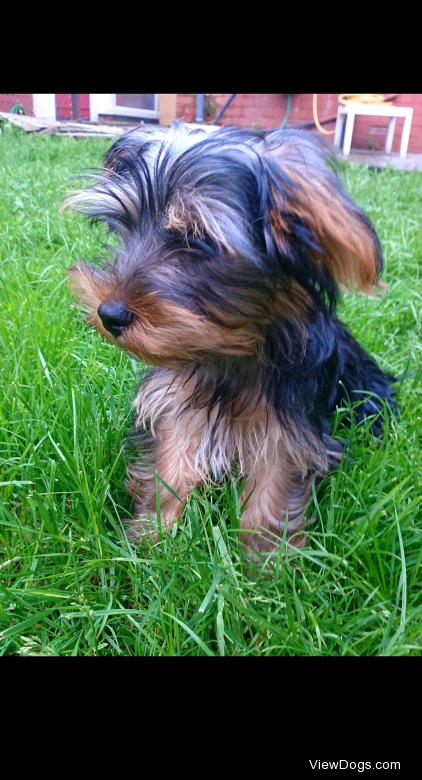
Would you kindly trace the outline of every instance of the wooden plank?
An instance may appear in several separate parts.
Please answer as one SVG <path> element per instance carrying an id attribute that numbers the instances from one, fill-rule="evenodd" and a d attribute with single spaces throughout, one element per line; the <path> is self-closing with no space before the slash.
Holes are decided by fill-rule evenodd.
<path id="1" fill-rule="evenodd" d="M 5 112 L 0 112 L 0 116 L 27 132 L 37 132 L 40 134 L 50 134 L 54 133 L 63 134 L 69 134 L 76 133 L 79 135 L 92 135 L 110 137 L 119 136 L 134 128 L 131 126 L 121 126 L 88 124 L 73 122 L 48 120 Z"/>
<path id="2" fill-rule="evenodd" d="M 58 135 L 62 136 L 81 137 L 88 138 L 92 137 L 105 138 L 115 138 L 118 133 L 112 133 L 108 134 L 103 132 L 101 133 L 87 133 L 71 131 L 73 132 L 61 133 Z"/>
<path id="3" fill-rule="evenodd" d="M 38 119 L 34 117 L 30 117 L 26 115 L 20 115 L 12 113 L 0 112 L 0 116 L 4 118 L 19 127 L 27 131 L 34 131 L 46 127 L 51 127 L 58 126 L 59 123 L 54 121 Z"/>

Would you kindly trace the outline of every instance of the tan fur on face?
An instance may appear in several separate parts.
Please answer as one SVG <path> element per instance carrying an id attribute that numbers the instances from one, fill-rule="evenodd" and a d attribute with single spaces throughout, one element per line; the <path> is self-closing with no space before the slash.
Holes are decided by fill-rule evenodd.
<path id="1" fill-rule="evenodd" d="M 298 331 L 306 334 L 305 323 L 309 321 L 311 301 L 301 286 L 292 280 L 289 290 L 273 292 L 270 297 L 271 305 L 266 308 L 261 294 L 252 290 L 244 291 L 245 305 L 251 312 L 250 319 L 235 312 L 225 314 L 225 324 L 220 324 L 198 315 L 179 305 L 163 300 L 153 293 L 146 294 L 139 298 L 135 297 L 126 283 L 114 281 L 110 275 L 82 262 L 68 270 L 69 284 L 72 292 L 79 300 L 87 315 L 87 323 L 92 326 L 108 340 L 148 363 L 164 367 L 179 368 L 188 361 L 196 362 L 215 356 L 246 356 L 254 353 L 260 354 L 263 337 L 254 323 L 255 317 L 262 328 L 274 321 L 282 319 L 294 321 Z M 137 316 L 130 325 L 117 339 L 105 329 L 98 314 L 98 307 L 105 301 L 123 301 L 127 309 Z M 222 314 L 210 300 L 208 309 L 217 317 Z"/>
<path id="2" fill-rule="evenodd" d="M 87 321 L 109 340 L 147 362 L 160 366 L 177 367 L 189 360 L 197 361 L 210 356 L 243 356 L 252 354 L 257 343 L 263 338 L 251 324 L 244 325 L 241 318 L 234 315 L 227 315 L 227 327 L 221 326 L 178 305 L 161 299 L 153 293 L 145 295 L 138 300 L 131 300 L 130 290 L 126 290 L 123 283 L 113 284 L 108 281 L 108 276 L 84 263 L 73 267 L 68 273 L 71 290 L 87 313 Z M 107 300 L 116 301 L 123 300 L 129 311 L 137 316 L 117 339 L 105 329 L 97 312 L 99 305 Z"/>
<path id="3" fill-rule="evenodd" d="M 120 339 L 123 347 L 143 356 L 151 356 L 151 361 L 156 365 L 166 365 L 174 362 L 199 361 L 211 355 L 223 356 L 252 354 L 254 346 L 260 339 L 260 335 L 247 327 L 225 328 L 176 304 L 157 299 L 154 319 L 161 324 L 155 327 L 151 320 L 144 318 L 139 314 L 131 327 Z"/>
<path id="4" fill-rule="evenodd" d="M 96 269 L 83 263 L 74 266 L 67 271 L 68 281 L 69 287 L 72 293 L 79 301 L 82 308 L 87 314 L 87 324 L 97 326 L 98 317 L 97 310 L 100 304 L 105 300 L 104 295 L 107 295 L 107 291 L 104 287 L 104 275 Z"/>

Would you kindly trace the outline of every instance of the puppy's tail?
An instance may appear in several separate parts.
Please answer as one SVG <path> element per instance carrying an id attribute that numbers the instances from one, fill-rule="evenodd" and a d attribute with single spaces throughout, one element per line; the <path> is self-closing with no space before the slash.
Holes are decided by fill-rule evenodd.
<path id="1" fill-rule="evenodd" d="M 354 416 L 358 424 L 368 417 L 374 417 L 372 428 L 373 433 L 377 436 L 381 435 L 385 408 L 394 412 L 398 412 L 398 405 L 395 396 L 394 384 L 399 381 L 396 377 L 384 373 L 353 337 L 344 324 L 336 320 L 337 330 L 337 338 L 340 372 L 340 378 L 334 407 L 340 405 L 345 401 L 350 402 L 354 407 Z"/>
<path id="2" fill-rule="evenodd" d="M 374 286 L 382 288 L 379 276 L 382 269 L 382 258 L 380 244 L 373 225 L 363 211 L 347 197 L 333 168 L 334 160 L 332 152 L 325 142 L 311 134 L 295 130 L 270 133 L 263 143 L 263 157 L 268 165 L 272 203 L 268 213 L 274 238 L 279 249 L 284 252 L 293 246 L 298 237 L 307 245 L 307 255 L 314 267 L 313 276 L 318 276 L 318 268 L 323 267 L 341 287 L 351 290 L 359 289 L 370 295 L 374 295 Z"/>

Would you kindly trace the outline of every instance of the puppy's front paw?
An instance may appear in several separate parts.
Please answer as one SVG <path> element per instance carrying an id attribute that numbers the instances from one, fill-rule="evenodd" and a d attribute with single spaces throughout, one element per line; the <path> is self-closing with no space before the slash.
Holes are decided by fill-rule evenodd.
<path id="1" fill-rule="evenodd" d="M 144 514 L 135 517 L 126 519 L 124 523 L 128 540 L 137 542 L 143 539 L 147 539 L 155 543 L 159 541 L 159 531 L 167 531 L 172 529 L 177 518 L 166 519 L 162 518 L 158 519 L 156 513 Z"/>
<path id="2" fill-rule="evenodd" d="M 140 541 L 143 537 L 151 539 L 155 542 L 158 540 L 157 525 L 157 518 L 155 514 L 148 515 L 144 514 L 137 517 L 131 518 L 126 518 L 124 522 L 127 538 L 132 541 L 136 542 Z"/>

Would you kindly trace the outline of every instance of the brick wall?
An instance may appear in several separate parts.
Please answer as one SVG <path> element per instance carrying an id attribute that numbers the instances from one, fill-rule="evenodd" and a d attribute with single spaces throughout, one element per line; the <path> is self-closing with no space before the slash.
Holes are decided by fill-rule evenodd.
<path id="1" fill-rule="evenodd" d="M 287 106 L 287 94 L 237 94 L 218 124 L 233 125 L 249 128 L 253 127 L 265 129 L 279 127 L 284 119 Z M 388 124 L 388 118 L 356 117 L 351 148 L 366 149 L 370 148 L 383 150 Z M 412 153 L 422 153 L 422 94 L 399 94 L 392 103 L 397 106 L 411 106 L 414 110 L 408 151 Z M 313 94 L 292 94 L 287 127 L 313 121 Z M 332 120 L 322 126 L 328 130 L 333 130 L 338 106 L 338 93 L 332 94 L 318 94 L 318 117 L 320 122 L 326 119 Z M 177 94 L 176 114 L 178 118 L 184 118 L 186 122 L 194 122 L 196 118 L 196 94 Z M 15 104 L 22 104 L 29 115 L 33 113 L 33 94 L 0 94 L 0 111 L 9 111 Z M 206 122 L 211 122 L 229 98 L 230 94 L 213 94 L 205 95 Z M 71 118 L 70 95 L 57 96 L 63 118 Z M 403 120 L 397 119 L 392 152 L 398 152 Z M 88 95 L 81 95 L 81 116 L 86 119 L 89 115 L 89 104 Z M 330 141 L 334 136 L 325 136 Z M 60 105 L 61 100 L 65 101 Z"/>
<path id="2" fill-rule="evenodd" d="M 6 112 L 10 112 L 14 105 L 18 104 L 22 104 L 27 114 L 33 116 L 33 94 L 0 94 L 0 111 Z M 56 119 L 71 119 L 72 115 L 71 94 L 55 94 L 56 114 Z M 81 118 L 88 119 L 90 115 L 89 102 L 89 94 L 80 94 L 80 112 Z"/>
<path id="3" fill-rule="evenodd" d="M 248 128 L 252 127 L 265 129 L 279 127 L 284 119 L 287 106 L 287 94 L 237 94 L 219 122 L 219 125 L 235 125 Z M 352 142 L 352 148 L 372 149 L 384 149 L 388 118 L 356 117 Z M 422 94 L 399 94 L 393 101 L 393 105 L 413 107 L 414 111 L 408 151 L 414 153 L 422 153 Z M 290 110 L 286 127 L 313 121 L 313 94 L 292 94 Z M 318 94 L 317 107 L 319 122 L 331 118 L 331 123 L 323 124 L 324 129 L 334 130 L 338 104 L 338 93 L 332 94 Z M 196 118 L 196 94 L 177 94 L 177 118 L 183 118 L 187 122 L 194 122 Z M 228 99 L 230 94 L 205 94 L 205 110 L 214 110 L 214 114 L 205 117 L 206 122 L 212 121 Z M 403 122 L 402 118 L 397 120 L 392 152 L 398 152 Z M 334 139 L 332 135 L 326 136 L 327 140 Z"/>
<path id="4" fill-rule="evenodd" d="M 5 112 L 10 112 L 13 107 L 18 104 L 23 105 L 24 108 L 27 114 L 33 116 L 33 94 L 0 94 L 0 111 Z"/>

